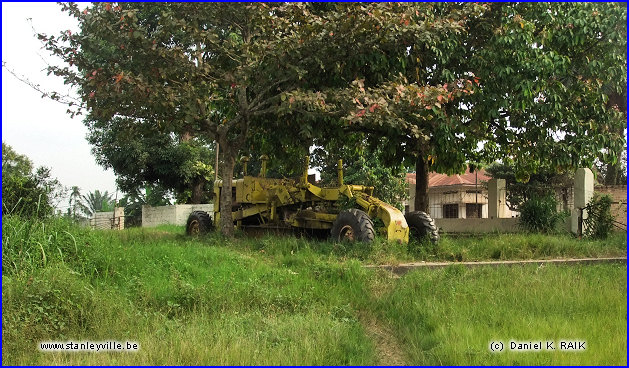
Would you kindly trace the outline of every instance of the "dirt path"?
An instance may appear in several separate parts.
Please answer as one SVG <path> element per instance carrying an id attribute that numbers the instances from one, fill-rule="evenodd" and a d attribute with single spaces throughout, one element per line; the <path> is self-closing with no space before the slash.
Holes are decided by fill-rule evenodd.
<path id="1" fill-rule="evenodd" d="M 383 325 L 377 318 L 370 314 L 365 312 L 359 316 L 360 321 L 365 328 L 367 335 L 373 342 L 376 349 L 377 357 L 377 365 L 382 366 L 392 366 L 407 365 L 403 351 L 401 350 L 397 339 L 390 329 Z"/>
<path id="2" fill-rule="evenodd" d="M 592 258 L 564 259 L 554 259 L 532 260 L 504 261 L 486 261 L 464 262 L 420 262 L 395 265 L 366 265 L 365 268 L 380 269 L 384 269 L 390 271 L 394 274 L 401 275 L 417 268 L 441 268 L 457 264 L 467 267 L 490 266 L 507 266 L 533 264 L 537 265 L 550 264 L 582 264 L 605 263 L 627 263 L 627 256 L 622 257 Z"/>

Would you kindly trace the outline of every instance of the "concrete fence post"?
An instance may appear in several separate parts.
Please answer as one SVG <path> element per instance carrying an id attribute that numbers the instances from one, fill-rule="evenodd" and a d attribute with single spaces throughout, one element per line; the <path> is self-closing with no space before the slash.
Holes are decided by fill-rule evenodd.
<path id="1" fill-rule="evenodd" d="M 587 205 L 593 196 L 594 190 L 594 177 L 592 171 L 588 168 L 580 168 L 575 172 L 574 187 L 574 207 L 571 214 L 571 232 L 580 237 L 582 235 L 585 229 L 583 227 L 583 218 L 587 218 L 587 214 L 584 209 Z"/>
<path id="2" fill-rule="evenodd" d="M 505 212 L 504 208 L 506 204 L 506 183 L 505 179 L 499 179 L 493 178 L 488 181 L 488 216 L 490 219 L 499 218 L 503 217 Z"/>
<path id="3" fill-rule="evenodd" d="M 114 228 L 118 230 L 123 230 L 124 228 L 124 222 L 125 218 L 124 207 L 115 207 L 114 210 L 113 215 L 114 219 L 113 228 Z"/>

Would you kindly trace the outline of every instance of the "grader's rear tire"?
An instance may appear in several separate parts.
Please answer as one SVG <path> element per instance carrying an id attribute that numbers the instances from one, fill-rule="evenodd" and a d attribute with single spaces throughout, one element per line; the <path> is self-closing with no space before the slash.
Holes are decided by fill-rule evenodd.
<path id="1" fill-rule="evenodd" d="M 186 231 L 187 235 L 202 235 L 207 233 L 213 230 L 213 224 L 211 219 L 208 213 L 204 211 L 193 211 L 189 216 L 186 227 Z"/>
<path id="2" fill-rule="evenodd" d="M 435 244 L 439 241 L 439 237 L 438 230 L 433 219 L 426 213 L 421 211 L 415 211 L 406 214 L 405 218 L 409 227 L 411 240 L 420 240 L 426 237 L 428 237 L 431 242 Z"/>
<path id="3" fill-rule="evenodd" d="M 357 209 L 348 209 L 350 210 L 345 210 L 340 213 L 333 224 L 331 231 L 331 238 L 335 241 L 339 242 L 346 241 L 352 242 L 355 241 L 366 242 L 368 243 L 373 241 L 375 237 L 375 234 L 373 222 L 365 212 Z"/>

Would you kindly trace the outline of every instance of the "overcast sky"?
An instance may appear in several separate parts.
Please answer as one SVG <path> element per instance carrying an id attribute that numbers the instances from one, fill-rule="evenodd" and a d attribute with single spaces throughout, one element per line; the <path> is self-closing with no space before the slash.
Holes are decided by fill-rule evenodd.
<path id="1" fill-rule="evenodd" d="M 67 107 L 57 102 L 41 98 L 41 94 L 15 78 L 3 68 L 2 73 L 2 141 L 13 147 L 16 152 L 28 156 L 36 166 L 46 166 L 52 168 L 52 175 L 59 179 L 63 185 L 70 187 L 74 185 L 79 186 L 84 194 L 89 191 L 100 190 L 116 193 L 115 176 L 111 170 L 105 171 L 96 163 L 86 139 L 87 129 L 83 124 L 80 116 L 73 119 L 66 113 Z M 46 63 L 42 58 L 50 62 L 56 61 L 41 48 L 41 43 L 34 37 L 33 26 L 39 33 L 56 34 L 62 30 L 74 30 L 78 27 L 72 18 L 62 13 L 57 3 L 8 3 L 2 2 L 2 61 L 19 74 L 24 75 L 47 90 L 67 91 L 60 78 L 46 75 L 45 71 Z M 32 18 L 32 25 L 28 22 L 27 18 Z"/>

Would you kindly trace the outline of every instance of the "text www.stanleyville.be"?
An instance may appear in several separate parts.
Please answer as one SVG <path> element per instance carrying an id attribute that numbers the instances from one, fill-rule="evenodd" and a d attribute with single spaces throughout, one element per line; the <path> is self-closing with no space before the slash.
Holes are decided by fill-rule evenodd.
<path id="1" fill-rule="evenodd" d="M 139 350 L 139 344 L 136 342 L 124 341 L 126 342 L 110 341 L 95 342 L 89 341 L 83 341 L 79 342 L 71 341 L 65 342 L 43 342 L 39 343 L 39 350 L 45 352 L 56 352 L 60 351 L 69 352 L 135 352 Z"/>

